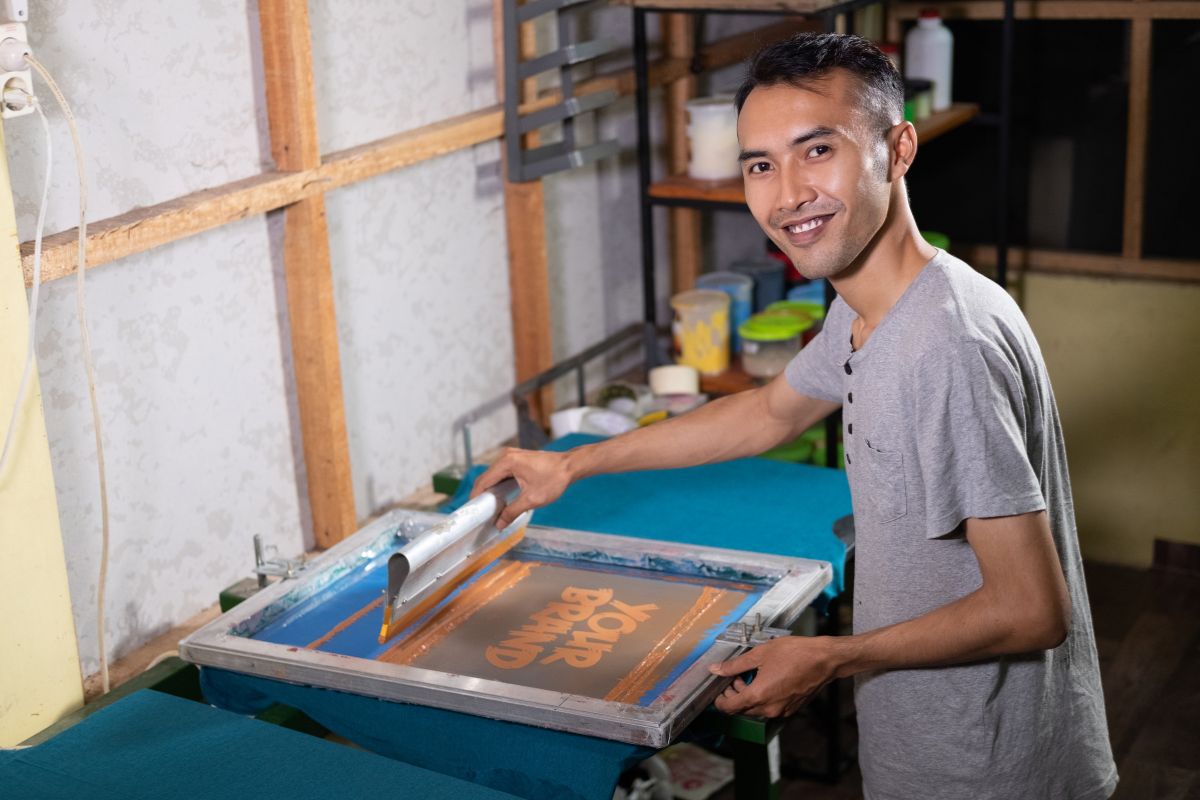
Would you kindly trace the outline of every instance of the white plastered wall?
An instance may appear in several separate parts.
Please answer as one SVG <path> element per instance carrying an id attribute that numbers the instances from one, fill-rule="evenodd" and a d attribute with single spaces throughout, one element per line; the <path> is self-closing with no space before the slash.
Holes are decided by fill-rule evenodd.
<path id="1" fill-rule="evenodd" d="M 109 478 L 113 528 L 106 635 L 115 658 L 214 602 L 220 589 L 248 573 L 255 532 L 289 556 L 311 545 L 287 329 L 279 214 L 247 220 L 90 271 L 88 299 Z M 451 419 L 512 387 L 513 359 L 499 143 L 493 142 L 334 191 L 326 196 L 356 508 L 362 516 L 426 484 L 432 471 L 454 460 Z M 150 5 L 124 0 L 84 5 L 60 0 L 31 7 L 30 43 L 62 84 L 80 122 L 89 167 L 90 221 L 251 175 L 270 167 L 256 6 L 232 0 Z M 322 152 L 339 149 L 495 103 L 490 0 L 379 2 L 310 5 Z M 600 120 L 601 133 L 617 135 L 626 146 L 622 158 L 546 181 L 555 356 L 562 358 L 641 316 L 632 101 L 626 100 Z M 97 670 L 95 595 L 100 533 L 94 454 L 71 279 L 45 286 L 36 348 L 83 673 Z M 27 118 L 5 123 L 21 239 L 32 238 L 43 150 L 37 121 Z M 57 158 L 47 232 L 73 227 L 76 201 L 69 140 L 60 113 L 50 109 Z M 497 444 L 515 430 L 508 410 L 474 428 L 476 450 Z M 606 8 L 595 15 L 608 34 L 629 40 L 628 10 Z M 660 288 L 667 273 L 660 256 Z"/>

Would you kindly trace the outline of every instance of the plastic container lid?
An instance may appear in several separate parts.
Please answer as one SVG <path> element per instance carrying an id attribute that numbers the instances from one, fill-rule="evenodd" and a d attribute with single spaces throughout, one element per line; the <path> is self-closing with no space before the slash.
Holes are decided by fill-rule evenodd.
<path id="1" fill-rule="evenodd" d="M 937 9 L 929 8 L 920 10 L 919 19 L 940 19 L 941 17 L 940 13 Z"/>
<path id="2" fill-rule="evenodd" d="M 825 318 L 826 311 L 823 304 L 808 301 L 788 300 L 780 300 L 769 305 L 763 312 L 769 314 L 790 314 L 794 316 L 804 315 L 811 321 L 821 320 Z"/>
<path id="3" fill-rule="evenodd" d="M 934 85 L 932 81 L 919 78 L 906 78 L 904 82 L 904 90 L 905 98 L 909 99 L 923 92 L 932 91 Z"/>
<path id="4" fill-rule="evenodd" d="M 926 242 L 940 249 L 948 251 L 950 247 L 950 240 L 947 235 L 939 232 L 931 231 L 922 231 L 921 233 Z"/>
<path id="5" fill-rule="evenodd" d="M 728 286 L 737 289 L 751 289 L 753 285 L 753 279 L 745 273 L 729 271 L 720 271 L 703 274 L 696 279 L 696 288 L 707 289 L 713 289 Z"/>
<path id="6" fill-rule="evenodd" d="M 674 295 L 669 302 L 672 307 L 679 310 L 688 309 L 697 309 L 711 307 L 727 307 L 730 303 L 730 298 L 728 294 L 722 291 L 711 289 L 693 289 Z"/>
<path id="7" fill-rule="evenodd" d="M 782 341 L 796 337 L 813 324 L 810 318 L 806 322 L 797 317 L 785 315 L 767 316 L 759 314 L 751 318 L 738 327 L 739 333 L 744 339 L 761 342 Z"/>
<path id="8" fill-rule="evenodd" d="M 782 273 L 786 266 L 778 260 L 773 258 L 762 258 L 758 259 L 749 259 L 736 261 L 731 266 L 731 270 L 737 273 L 751 276 L 763 273 Z"/>

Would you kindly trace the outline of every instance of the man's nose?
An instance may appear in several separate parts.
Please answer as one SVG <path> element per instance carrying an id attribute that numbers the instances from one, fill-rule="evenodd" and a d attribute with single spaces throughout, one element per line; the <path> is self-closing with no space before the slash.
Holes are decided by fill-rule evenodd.
<path id="1" fill-rule="evenodd" d="M 803 205 L 816 199 L 816 191 L 807 177 L 801 170 L 789 169 L 781 169 L 778 184 L 777 208 L 781 211 L 788 212 L 793 211 Z"/>

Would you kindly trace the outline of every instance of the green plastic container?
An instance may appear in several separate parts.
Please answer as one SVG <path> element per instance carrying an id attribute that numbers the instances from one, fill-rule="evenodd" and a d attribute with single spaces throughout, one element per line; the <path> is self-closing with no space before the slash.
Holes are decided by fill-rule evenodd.
<path id="1" fill-rule="evenodd" d="M 806 315 L 761 313 L 752 317 L 739 327 L 739 334 L 743 342 L 742 355 L 742 366 L 746 373 L 757 378 L 770 378 L 782 372 L 790 360 L 800 351 L 802 333 L 812 326 L 812 319 Z"/>
<path id="2" fill-rule="evenodd" d="M 813 321 L 819 321 L 824 319 L 826 311 L 822 304 L 807 301 L 787 300 L 781 300 L 771 304 L 765 309 L 764 314 L 789 313 L 799 316 L 803 314 Z"/>
<path id="3" fill-rule="evenodd" d="M 951 242 L 947 235 L 939 232 L 931 231 L 922 231 L 921 234 L 926 242 L 942 250 L 949 251 Z"/>
<path id="4" fill-rule="evenodd" d="M 814 442 L 802 436 L 790 442 L 779 445 L 761 454 L 760 457 L 778 461 L 794 463 L 810 463 L 814 450 Z"/>

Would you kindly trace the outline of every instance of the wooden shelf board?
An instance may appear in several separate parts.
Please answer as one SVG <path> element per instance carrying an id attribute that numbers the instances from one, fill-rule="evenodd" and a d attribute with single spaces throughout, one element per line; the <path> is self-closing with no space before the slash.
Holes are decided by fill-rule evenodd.
<path id="1" fill-rule="evenodd" d="M 979 105 L 971 103 L 955 103 L 945 110 L 933 113 L 930 117 L 915 123 L 919 144 L 924 144 L 936 138 L 969 122 L 979 114 Z"/>
<path id="2" fill-rule="evenodd" d="M 651 197 L 663 199 L 676 199 L 745 204 L 744 188 L 741 177 L 722 181 L 709 181 L 693 179 L 685 175 L 673 175 L 651 184 L 648 191 Z M 943 111 L 937 112 L 915 124 L 919 142 L 924 144 L 968 122 L 979 114 L 978 104 L 958 103 Z"/>
<path id="3" fill-rule="evenodd" d="M 735 358 L 725 372 L 714 376 L 701 376 L 700 386 L 702 392 L 716 396 L 732 394 L 756 388 L 764 384 L 766 382 L 752 377 L 743 370 L 740 359 Z"/>
<path id="4" fill-rule="evenodd" d="M 742 12 L 772 12 L 798 14 L 815 14 L 846 5 L 846 0 L 611 0 L 615 4 L 650 10 L 672 11 L 677 10 L 700 10 Z"/>
<path id="5" fill-rule="evenodd" d="M 685 175 L 672 175 L 651 184 L 648 191 L 651 197 L 670 199 L 683 199 L 744 204 L 745 199 L 742 177 L 719 181 L 711 181 L 695 179 Z"/>

